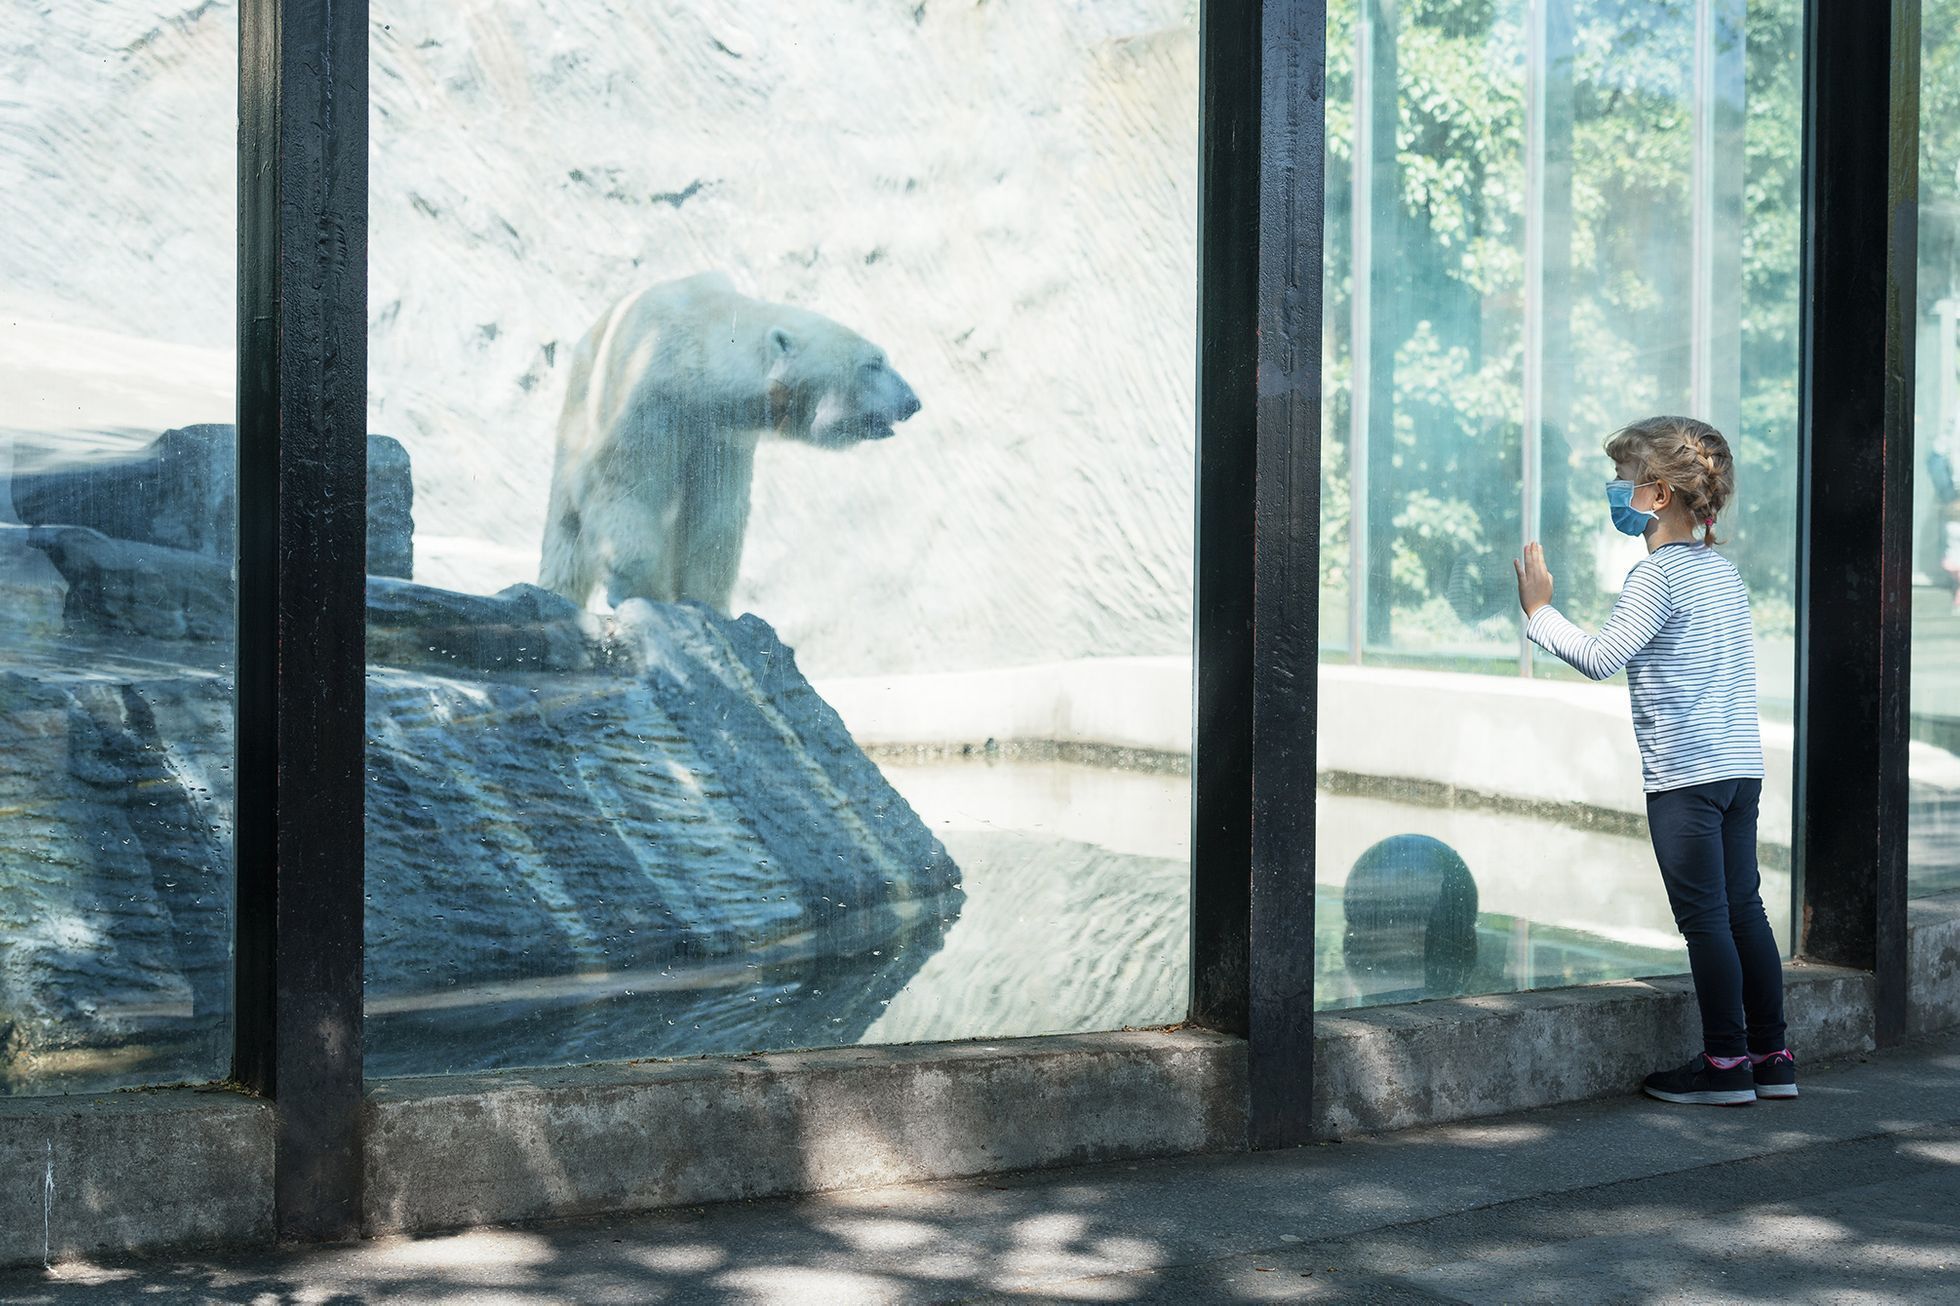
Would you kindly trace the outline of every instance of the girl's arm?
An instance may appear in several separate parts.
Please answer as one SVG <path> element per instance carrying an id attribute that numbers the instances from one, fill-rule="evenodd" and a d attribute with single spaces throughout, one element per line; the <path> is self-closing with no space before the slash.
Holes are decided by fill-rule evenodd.
<path id="1" fill-rule="evenodd" d="M 1621 670 L 1661 630 L 1672 610 L 1666 576 L 1661 567 L 1644 559 L 1629 573 L 1610 617 L 1597 635 L 1589 635 L 1547 603 L 1536 608 L 1527 621 L 1526 634 L 1532 641 L 1593 680 L 1602 680 Z"/>

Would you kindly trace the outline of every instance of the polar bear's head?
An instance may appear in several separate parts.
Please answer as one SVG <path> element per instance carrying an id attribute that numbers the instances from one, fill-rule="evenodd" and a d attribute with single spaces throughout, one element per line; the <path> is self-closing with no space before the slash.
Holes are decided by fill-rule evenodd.
<path id="1" fill-rule="evenodd" d="M 768 333 L 767 346 L 770 355 L 769 398 L 777 433 L 825 448 L 845 448 L 864 441 L 890 438 L 896 425 L 917 413 L 922 405 L 909 384 L 892 368 L 884 350 L 839 324 L 811 313 L 797 313 L 781 319 Z"/>

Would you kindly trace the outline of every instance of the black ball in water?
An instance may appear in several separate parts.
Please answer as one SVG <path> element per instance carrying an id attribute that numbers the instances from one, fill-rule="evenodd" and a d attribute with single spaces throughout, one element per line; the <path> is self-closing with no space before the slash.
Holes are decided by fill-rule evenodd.
<path id="1" fill-rule="evenodd" d="M 1352 973 L 1412 972 L 1420 959 L 1423 988 L 1431 993 L 1454 993 L 1464 988 L 1476 964 L 1478 893 L 1474 878 L 1461 856 L 1440 840 L 1420 834 L 1400 834 L 1381 840 L 1364 851 L 1349 872 L 1344 891 L 1344 960 Z"/>

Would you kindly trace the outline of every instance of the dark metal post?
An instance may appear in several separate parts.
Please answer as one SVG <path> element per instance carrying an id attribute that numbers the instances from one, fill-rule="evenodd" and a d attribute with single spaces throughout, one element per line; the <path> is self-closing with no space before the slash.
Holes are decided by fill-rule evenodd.
<path id="1" fill-rule="evenodd" d="M 1250 1056 L 1251 1142 L 1256 1149 L 1298 1145 L 1312 1133 L 1315 820 L 1319 565 L 1325 54 L 1325 0 L 1266 0 L 1261 41 L 1262 98 L 1259 138 L 1257 453 L 1253 564 L 1251 1012 Z"/>
<path id="2" fill-rule="evenodd" d="M 1253 1147 L 1303 1143 L 1311 1133 L 1313 1002 L 1313 858 L 1318 617 L 1321 296 L 1325 12 L 1321 0 L 1213 0 L 1205 6 L 1201 33 L 1202 125 L 1197 673 L 1193 926 L 1193 1021 L 1248 1036 L 1251 1069 L 1250 1118 Z"/>
<path id="3" fill-rule="evenodd" d="M 1192 1022 L 1241 1036 L 1248 1032 L 1252 754 L 1253 564 L 1258 302 L 1260 7 L 1258 0 L 1205 0 L 1200 20 L 1200 84 L 1199 307 L 1192 884 Z"/>
<path id="4" fill-rule="evenodd" d="M 276 1101 L 276 1219 L 279 1236 L 294 1239 L 346 1239 L 360 1231 L 363 905 L 363 751 L 366 410 L 367 0 L 243 0 L 240 11 L 237 729 L 235 1078 Z"/>
<path id="5" fill-rule="evenodd" d="M 1903 1038 L 1905 1023 L 1905 918 L 1912 507 L 1913 325 L 1916 255 L 1919 0 L 1862 6 L 1810 0 L 1807 7 L 1803 206 L 1803 345 L 1800 390 L 1801 485 L 1798 602 L 1795 887 L 1801 907 L 1799 952 L 1811 959 L 1875 972 L 1877 1040 L 1884 1045 Z"/>

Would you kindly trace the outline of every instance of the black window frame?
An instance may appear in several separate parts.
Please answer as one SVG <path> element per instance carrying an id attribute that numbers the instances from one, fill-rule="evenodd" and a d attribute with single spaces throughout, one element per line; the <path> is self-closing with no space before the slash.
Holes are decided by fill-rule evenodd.
<path id="1" fill-rule="evenodd" d="M 282 1239 L 357 1237 L 361 1207 L 368 49 L 367 0 L 244 0 L 240 8 L 238 473 L 239 531 L 234 1079 L 276 1103 L 276 1223 Z M 1191 1022 L 1247 1039 L 1252 1146 L 1294 1146 L 1312 1137 L 1314 909 L 1325 42 L 1325 0 L 1203 0 L 1200 21 L 1200 173 Z M 1881 1044 L 1904 1031 L 1905 774 L 1909 654 L 1913 217 L 1916 200 L 1918 0 L 1867 8 L 1809 0 L 1806 13 L 1803 334 L 1795 863 L 1804 957 L 1872 972 Z"/>

